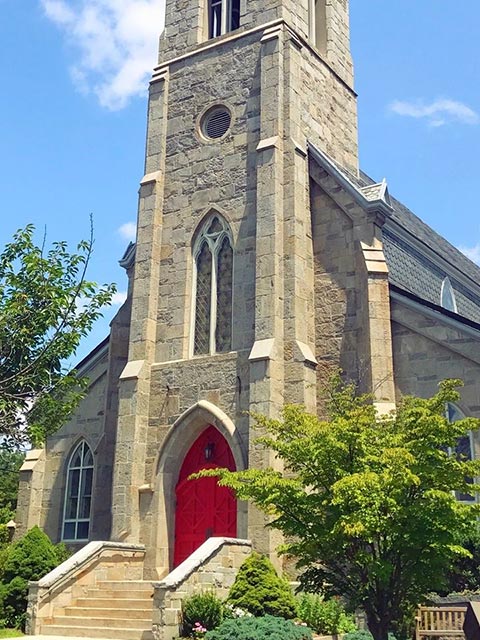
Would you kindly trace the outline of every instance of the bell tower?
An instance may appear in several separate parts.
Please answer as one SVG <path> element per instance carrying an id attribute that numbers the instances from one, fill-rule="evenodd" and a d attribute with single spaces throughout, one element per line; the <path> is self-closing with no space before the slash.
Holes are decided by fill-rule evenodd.
<path id="1" fill-rule="evenodd" d="M 113 506 L 113 536 L 148 545 L 154 555 L 148 562 L 160 572 L 172 565 L 175 517 L 173 495 L 182 460 L 208 423 L 217 427 L 232 449 L 237 469 L 279 465 L 272 455 L 255 447 L 254 423 L 247 411 L 277 416 L 285 402 L 299 402 L 316 411 L 314 268 L 310 206 L 308 141 L 326 153 L 337 163 L 357 173 L 357 117 L 349 43 L 348 0 L 167 0 L 165 30 L 160 40 L 159 59 L 150 84 L 145 171 L 140 187 L 129 360 L 120 380 L 120 406 Z M 265 518 L 250 507 L 239 505 L 238 537 L 251 538 L 258 549 L 272 554 L 278 542 L 276 533 L 265 527 Z"/>

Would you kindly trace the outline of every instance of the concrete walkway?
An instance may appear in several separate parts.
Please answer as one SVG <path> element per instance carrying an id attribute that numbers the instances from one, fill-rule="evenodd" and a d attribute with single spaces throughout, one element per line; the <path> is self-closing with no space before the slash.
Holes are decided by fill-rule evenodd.
<path id="1" fill-rule="evenodd" d="M 37 635 L 33 636 L 31 635 L 23 636 L 24 640 L 105 640 L 105 638 L 97 639 L 99 638 L 93 638 L 87 635 L 80 637 L 67 636 L 55 635 Z M 15 640 L 14 638 L 10 640 Z"/>

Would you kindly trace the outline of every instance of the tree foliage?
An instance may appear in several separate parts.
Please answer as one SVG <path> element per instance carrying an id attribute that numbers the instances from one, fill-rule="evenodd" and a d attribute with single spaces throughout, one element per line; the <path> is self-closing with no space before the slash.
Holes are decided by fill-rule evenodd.
<path id="1" fill-rule="evenodd" d="M 0 554 L 0 621 L 8 626 L 19 627 L 24 625 L 26 612 L 29 581 L 37 581 L 51 571 L 68 557 L 65 545 L 54 545 L 45 533 L 35 526 L 16 542 L 10 545 L 4 549 L 3 558 Z"/>
<path id="2" fill-rule="evenodd" d="M 441 584 L 453 559 L 469 553 L 460 545 L 467 532 L 475 527 L 480 506 L 474 503 L 462 503 L 455 500 L 454 491 L 472 495 L 479 487 L 465 480 L 480 475 L 480 462 L 461 459 L 448 454 L 462 435 L 480 427 L 480 420 L 469 418 L 450 424 L 445 416 L 445 403 L 457 401 L 459 381 L 444 381 L 436 395 L 429 399 L 406 397 L 393 415 L 379 417 L 369 397 L 356 397 L 353 386 L 342 386 L 338 379 L 333 385 L 328 398 L 328 420 L 321 420 L 297 406 L 285 406 L 281 421 L 256 416 L 258 426 L 266 433 L 259 441 L 284 461 L 285 474 L 272 470 L 249 469 L 245 471 L 211 470 L 201 474 L 219 476 L 220 485 L 231 487 L 241 500 L 249 499 L 272 517 L 271 526 L 282 531 L 288 541 L 280 551 L 297 559 L 305 590 L 347 596 L 352 606 L 361 606 L 366 610 L 369 627 L 376 640 L 386 640 L 388 629 L 398 629 L 425 594 Z"/>
<path id="3" fill-rule="evenodd" d="M 440 591 L 440 594 L 445 596 L 450 593 L 480 592 L 480 531 L 476 528 L 469 533 L 466 539 L 462 541 L 462 546 L 467 549 L 469 555 L 458 556 L 454 561 L 448 573 L 445 588 Z"/>
<path id="4" fill-rule="evenodd" d="M 65 371 L 63 363 L 74 354 L 81 340 L 90 330 L 94 322 L 101 314 L 101 308 L 110 303 L 114 289 L 113 285 L 100 286 L 86 279 L 86 271 L 92 252 L 93 240 L 79 242 L 76 253 L 70 253 L 65 242 L 56 242 L 48 249 L 34 243 L 34 226 L 30 225 L 16 233 L 0 255 L 0 435 L 11 447 L 28 441 L 42 441 L 48 434 L 56 431 L 71 415 L 81 397 L 85 383 L 78 380 L 75 371 Z"/>
<path id="5" fill-rule="evenodd" d="M 14 516 L 16 508 L 17 500 L 19 476 L 19 470 L 23 462 L 25 456 L 22 452 L 5 449 L 0 448 L 0 524 L 7 524 Z"/>

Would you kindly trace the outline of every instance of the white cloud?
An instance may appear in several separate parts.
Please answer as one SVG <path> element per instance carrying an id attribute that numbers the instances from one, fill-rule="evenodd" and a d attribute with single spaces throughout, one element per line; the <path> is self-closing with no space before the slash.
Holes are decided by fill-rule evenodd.
<path id="1" fill-rule="evenodd" d="M 112 297 L 111 305 L 118 306 L 122 305 L 126 300 L 127 298 L 127 292 L 125 291 L 120 291 L 115 293 Z"/>
<path id="2" fill-rule="evenodd" d="M 480 265 L 480 241 L 477 245 L 470 247 L 466 247 L 462 246 L 458 249 L 463 253 L 471 260 L 476 263 Z"/>
<path id="3" fill-rule="evenodd" d="M 119 227 L 117 231 L 123 238 L 129 241 L 136 241 L 136 224 L 133 222 L 127 222 Z"/>
<path id="4" fill-rule="evenodd" d="M 148 80 L 156 61 L 158 38 L 163 28 L 165 5 L 165 0 L 39 0 L 46 16 L 61 29 L 69 46 L 75 51 L 75 57 L 78 61 L 71 69 L 72 80 L 79 91 L 96 95 L 101 105 L 111 110 L 117 110 L 123 108 L 133 96 L 145 95 Z"/>
<path id="5" fill-rule="evenodd" d="M 440 98 L 427 104 L 423 101 L 404 101 L 396 100 L 389 105 L 389 110 L 399 115 L 421 119 L 426 119 L 431 127 L 439 127 L 447 124 L 451 122 L 459 122 L 463 124 L 475 125 L 480 123 L 480 115 L 468 106 L 458 101 L 445 98 Z"/>

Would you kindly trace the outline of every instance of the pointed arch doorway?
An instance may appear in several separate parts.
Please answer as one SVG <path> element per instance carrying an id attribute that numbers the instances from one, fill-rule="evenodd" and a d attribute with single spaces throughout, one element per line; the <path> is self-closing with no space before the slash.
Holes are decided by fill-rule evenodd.
<path id="1" fill-rule="evenodd" d="M 197 439 L 188 452 L 182 465 L 176 490 L 174 567 L 178 566 L 207 539 L 212 536 L 237 537 L 237 501 L 232 491 L 225 487 L 219 487 L 216 478 L 203 478 L 196 480 L 188 480 L 190 475 L 203 469 L 223 467 L 235 472 L 236 467 L 233 455 L 227 441 L 215 427 L 209 426 Z"/>

